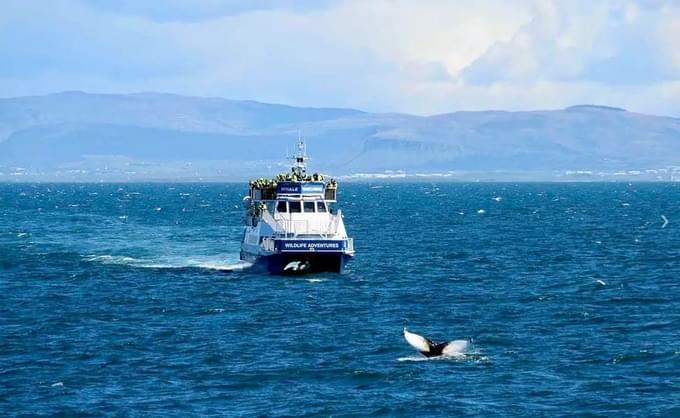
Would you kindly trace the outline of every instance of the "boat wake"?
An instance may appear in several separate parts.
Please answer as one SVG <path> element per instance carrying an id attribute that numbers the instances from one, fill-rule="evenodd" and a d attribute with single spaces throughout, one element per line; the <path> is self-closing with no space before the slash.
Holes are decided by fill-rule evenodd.
<path id="1" fill-rule="evenodd" d="M 138 268 L 159 269 L 197 269 L 227 272 L 242 271 L 248 269 L 253 264 L 239 260 L 233 260 L 233 256 L 191 257 L 171 257 L 149 258 L 137 258 L 125 256 L 103 255 L 90 255 L 83 257 L 86 261 L 112 265 L 120 265 Z"/>

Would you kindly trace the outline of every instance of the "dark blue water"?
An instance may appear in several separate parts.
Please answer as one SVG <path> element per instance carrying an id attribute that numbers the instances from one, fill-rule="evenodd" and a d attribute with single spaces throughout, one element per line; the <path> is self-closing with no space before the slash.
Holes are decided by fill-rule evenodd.
<path id="1" fill-rule="evenodd" d="M 243 185 L 198 185 L 182 184 L 68 185 L 0 185 L 0 415 L 37 414 L 139 416 L 236 415 L 432 416 L 443 415 L 525 415 L 680 416 L 680 184 L 343 184 L 340 197 L 348 230 L 354 236 L 357 255 L 346 273 L 283 278 L 253 274 L 238 263 Z M 472 339 L 472 347 L 459 358 L 423 361 L 402 339 L 402 326 L 435 339 Z"/>

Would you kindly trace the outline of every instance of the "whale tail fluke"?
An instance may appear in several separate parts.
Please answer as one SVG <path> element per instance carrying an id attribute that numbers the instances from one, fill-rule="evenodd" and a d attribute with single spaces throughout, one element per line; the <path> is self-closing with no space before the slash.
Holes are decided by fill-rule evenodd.
<path id="1" fill-rule="evenodd" d="M 427 357 L 442 356 L 440 355 L 453 356 L 462 355 L 469 346 L 469 342 L 466 340 L 458 340 L 436 343 L 420 335 L 410 332 L 404 327 L 403 332 L 406 342 L 423 355 Z"/>
<path id="2" fill-rule="evenodd" d="M 459 356 L 464 354 L 467 350 L 470 344 L 468 340 L 456 340 L 448 342 L 443 348 L 442 351 L 442 355 L 449 356 Z"/>
<path id="3" fill-rule="evenodd" d="M 425 356 L 432 352 L 434 345 L 431 341 L 426 338 L 421 336 L 414 333 L 409 332 L 405 327 L 403 330 L 404 337 L 408 344 Z"/>

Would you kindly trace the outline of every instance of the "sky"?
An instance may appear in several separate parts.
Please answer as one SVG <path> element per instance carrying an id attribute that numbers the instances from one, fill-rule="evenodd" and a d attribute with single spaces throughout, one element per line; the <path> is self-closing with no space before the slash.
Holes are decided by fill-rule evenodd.
<path id="1" fill-rule="evenodd" d="M 454 111 L 495 109 L 512 110 L 553 109 L 576 104 L 597 104 L 621 107 L 637 112 L 680 117 L 680 0 L 238 0 L 49 0 L 1 0 L 0 13 L 0 98 L 75 90 L 99 93 L 128 93 L 154 91 L 319 107 L 347 107 L 379 112 L 403 112 L 427 115 Z"/>

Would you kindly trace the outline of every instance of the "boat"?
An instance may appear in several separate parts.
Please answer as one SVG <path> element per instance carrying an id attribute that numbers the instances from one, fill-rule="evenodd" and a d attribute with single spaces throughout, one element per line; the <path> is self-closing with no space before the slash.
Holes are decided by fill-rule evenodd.
<path id="1" fill-rule="evenodd" d="M 267 271 L 272 274 L 296 274 L 322 272 L 343 272 L 347 262 L 355 255 L 353 239 L 348 236 L 344 223 L 342 211 L 336 207 L 338 184 L 335 179 L 326 180 L 322 174 L 307 174 L 307 164 L 308 158 L 304 141 L 299 139 L 290 172 L 281 174 L 272 179 L 262 178 L 250 181 L 248 193 L 243 199 L 245 214 L 245 225 L 240 254 L 241 260 L 252 264 L 251 269 Z"/>

